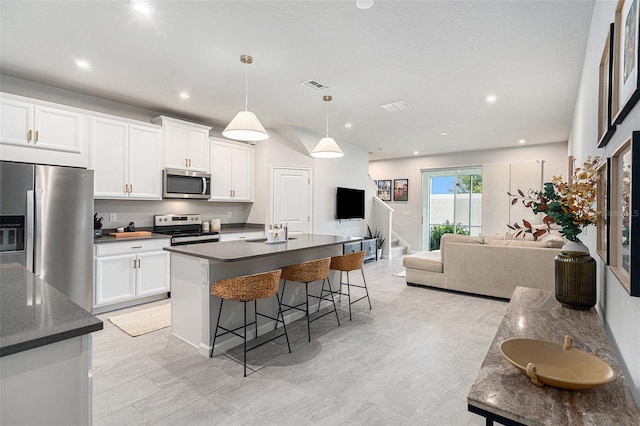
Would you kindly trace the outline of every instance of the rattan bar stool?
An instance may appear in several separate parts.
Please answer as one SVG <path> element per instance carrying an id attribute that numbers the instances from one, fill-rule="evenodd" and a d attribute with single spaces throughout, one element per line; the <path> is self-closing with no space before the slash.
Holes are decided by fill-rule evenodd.
<path id="1" fill-rule="evenodd" d="M 288 348 L 291 353 L 286 327 L 278 293 L 281 269 L 268 272 L 243 276 L 217 281 L 212 285 L 211 294 L 221 299 L 220 307 L 210 355 L 212 358 L 217 336 L 232 334 L 244 339 L 244 354 L 243 358 L 244 368 L 244 377 L 246 377 L 246 353 L 283 336 L 286 338 Z M 275 329 L 281 321 L 284 332 L 252 347 L 247 350 L 247 326 L 255 325 L 256 339 L 258 334 L 257 316 L 263 317 L 276 321 Z M 243 302 L 244 308 L 244 325 L 230 330 L 220 325 L 220 319 L 224 300 Z M 275 295 L 278 299 L 278 312 L 276 318 L 257 312 L 257 300 L 269 297 Z M 247 324 L 247 304 L 250 300 L 254 302 L 254 321 Z M 218 335 L 218 329 L 225 331 Z M 243 334 L 236 333 L 243 328 Z"/>
<path id="2" fill-rule="evenodd" d="M 310 323 L 330 313 L 335 312 L 338 326 L 341 326 L 332 292 L 329 298 L 321 294 L 320 296 L 310 295 L 308 289 L 309 283 L 322 280 L 324 285 L 325 281 L 329 281 L 329 266 L 332 259 L 328 257 L 319 260 L 309 261 L 283 267 L 281 277 L 284 280 L 282 292 L 281 303 L 286 309 L 282 309 L 283 313 L 293 309 L 305 312 L 307 320 L 308 338 L 309 342 L 311 341 L 310 336 Z M 283 302 L 284 298 L 287 281 L 293 281 L 305 284 L 305 301 L 295 306 L 288 305 Z M 309 298 L 311 297 L 319 299 L 319 305 L 323 300 L 332 301 L 334 309 L 312 319 L 310 319 L 309 310 Z M 304 305 L 304 309 L 300 307 Z"/>
<path id="3" fill-rule="evenodd" d="M 337 256 L 331 258 L 330 269 L 333 270 L 340 271 L 340 289 L 337 291 L 332 291 L 330 286 L 328 291 L 324 289 L 324 282 L 321 292 L 321 297 L 325 292 L 332 293 L 348 296 L 349 306 L 349 319 L 352 319 L 351 305 L 361 300 L 366 298 L 368 301 L 370 309 L 372 309 L 367 286 L 363 270 L 365 251 L 356 252 Z M 350 283 L 349 276 L 349 272 L 359 269 L 361 270 L 364 285 L 359 285 Z M 353 301 L 351 301 L 350 287 L 365 288 L 366 295 L 359 298 Z M 342 280 L 342 272 L 346 272 L 347 280 L 345 284 Z M 347 285 L 347 294 L 342 291 L 342 285 Z"/>

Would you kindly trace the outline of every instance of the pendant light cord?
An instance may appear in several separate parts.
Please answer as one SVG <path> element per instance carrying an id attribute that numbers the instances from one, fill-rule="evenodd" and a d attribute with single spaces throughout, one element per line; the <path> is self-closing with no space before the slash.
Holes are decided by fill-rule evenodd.
<path id="1" fill-rule="evenodd" d="M 326 136 L 329 137 L 329 103 L 327 100 L 326 105 Z"/>
<path id="2" fill-rule="evenodd" d="M 245 62 L 245 111 L 248 111 L 248 64 L 249 63 Z"/>

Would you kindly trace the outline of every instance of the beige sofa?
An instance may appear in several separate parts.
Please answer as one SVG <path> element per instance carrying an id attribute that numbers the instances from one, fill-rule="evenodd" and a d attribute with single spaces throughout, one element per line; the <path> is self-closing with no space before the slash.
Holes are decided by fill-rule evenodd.
<path id="1" fill-rule="evenodd" d="M 536 241 L 511 238 L 509 234 L 482 235 L 478 237 L 448 234 L 442 236 L 440 252 L 421 252 L 405 257 L 402 262 L 406 268 L 406 281 L 408 285 L 419 285 L 503 298 L 510 298 L 516 286 L 549 289 L 554 289 L 554 259 L 565 242 L 559 235 L 548 235 Z"/>

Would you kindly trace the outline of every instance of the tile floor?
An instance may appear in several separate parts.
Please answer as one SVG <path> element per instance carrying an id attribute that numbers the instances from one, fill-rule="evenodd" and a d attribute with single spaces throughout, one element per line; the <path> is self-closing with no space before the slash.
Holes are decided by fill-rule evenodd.
<path id="1" fill-rule="evenodd" d="M 353 321 L 348 321 L 348 306 L 344 297 L 339 307 L 342 326 L 337 327 L 331 314 L 311 324 L 313 341 L 307 343 L 306 322 L 303 318 L 287 326 L 293 353 L 287 353 L 285 339 L 279 339 L 248 354 L 248 363 L 253 370 L 246 379 L 242 375 L 242 347 L 211 359 L 201 356 L 196 349 L 172 336 L 170 327 L 134 338 L 116 328 L 108 320 L 109 313 L 98 316 L 104 321 L 104 330 L 93 334 L 93 400 L 94 424 L 99 425 L 314 425 L 484 425 L 484 419 L 467 411 L 466 396 L 507 307 L 507 302 L 407 286 L 404 278 L 392 276 L 403 270 L 402 258 L 366 263 L 365 268 L 373 309 L 369 310 L 366 300 L 353 305 Z M 240 364 L 228 357 L 238 357 Z M 141 309 L 149 305 L 122 311 Z"/>

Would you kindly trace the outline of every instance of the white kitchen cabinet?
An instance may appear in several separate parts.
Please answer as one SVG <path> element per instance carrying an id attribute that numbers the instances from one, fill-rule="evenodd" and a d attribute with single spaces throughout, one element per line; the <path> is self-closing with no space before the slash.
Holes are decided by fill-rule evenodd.
<path id="1" fill-rule="evenodd" d="M 249 202 L 253 201 L 254 153 L 254 148 L 249 145 L 224 141 L 217 139 L 211 138 L 211 156 L 210 160 L 212 180 L 211 201 L 222 201 Z"/>
<path id="2" fill-rule="evenodd" d="M 220 234 L 220 242 L 230 241 L 245 240 L 260 239 L 265 238 L 265 231 L 247 231 L 245 232 L 233 232 L 229 233 L 229 232 Z"/>
<path id="3" fill-rule="evenodd" d="M 165 147 L 164 156 L 164 168 L 192 170 L 209 172 L 209 135 L 210 127 L 164 116 L 158 116 L 151 121 L 154 123 L 162 125 L 164 132 Z"/>
<path id="4" fill-rule="evenodd" d="M 90 137 L 92 148 L 92 166 L 94 170 L 94 198 L 145 199 L 161 199 L 162 193 L 162 157 L 163 151 L 162 128 L 156 125 L 133 122 L 127 120 L 108 117 L 90 117 Z"/>
<path id="5" fill-rule="evenodd" d="M 86 139 L 86 115 L 82 110 L 28 98 L 2 93 L 0 97 L 0 151 L 4 160 L 41 163 L 82 167 L 88 167 L 88 151 L 85 143 Z"/>
<path id="6" fill-rule="evenodd" d="M 169 246 L 169 239 L 155 239 L 151 240 L 136 240 L 128 242 L 100 243 L 95 245 L 95 308 L 113 304 L 133 301 L 149 296 L 170 292 L 170 254 L 162 249 Z"/>

